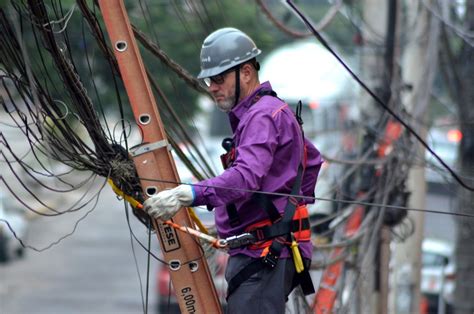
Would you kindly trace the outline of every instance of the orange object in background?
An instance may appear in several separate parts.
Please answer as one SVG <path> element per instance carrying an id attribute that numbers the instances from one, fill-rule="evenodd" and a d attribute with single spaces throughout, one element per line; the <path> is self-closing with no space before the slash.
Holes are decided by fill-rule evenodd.
<path id="1" fill-rule="evenodd" d="M 460 130 L 456 129 L 452 129 L 447 132 L 447 137 L 450 142 L 454 142 L 456 143 L 461 141 L 462 137 L 462 133 Z"/>
<path id="2" fill-rule="evenodd" d="M 337 294 L 336 290 L 338 281 L 340 279 L 343 268 L 344 261 L 342 260 L 327 267 L 323 273 L 320 287 L 316 294 L 312 308 L 313 308 L 315 314 L 325 314 L 332 313 Z M 365 213 L 365 207 L 361 205 L 358 205 L 351 214 L 346 224 L 344 233 L 347 238 L 354 236 L 359 229 Z M 335 259 L 341 256 L 345 251 L 341 248 L 335 248 L 331 254 L 331 259 Z"/>
<path id="3" fill-rule="evenodd" d="M 422 296 L 421 295 L 421 299 L 419 305 L 419 313 L 422 314 L 428 314 L 428 310 L 429 306 L 428 305 L 428 301 L 426 297 Z"/>

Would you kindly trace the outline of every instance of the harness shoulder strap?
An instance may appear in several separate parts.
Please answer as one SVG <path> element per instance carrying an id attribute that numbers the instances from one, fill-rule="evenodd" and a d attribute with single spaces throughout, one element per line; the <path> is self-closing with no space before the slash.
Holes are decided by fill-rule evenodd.
<path id="1" fill-rule="evenodd" d="M 267 215 L 271 221 L 273 223 L 281 219 L 281 216 L 275 205 L 267 195 L 259 193 L 253 193 L 252 198 L 260 207 L 264 209 Z"/>
<path id="2" fill-rule="evenodd" d="M 294 196 L 290 196 L 286 205 L 283 216 L 281 221 L 275 224 L 274 228 L 278 228 L 277 225 L 279 225 L 283 228 L 287 227 L 288 231 L 285 236 L 287 242 L 291 242 L 291 229 L 290 229 L 293 216 L 298 205 L 298 200 Z M 280 241 L 273 240 L 269 248 L 269 253 L 262 259 L 263 263 L 271 267 L 274 267 L 280 256 L 284 244 Z M 303 168 L 302 164 L 300 164 L 296 178 L 291 191 L 291 195 L 297 195 L 300 189 L 302 181 L 303 173 Z"/>
<path id="3" fill-rule="evenodd" d="M 258 194 L 253 198 L 262 205 L 262 207 L 267 213 L 271 221 L 276 223 L 271 226 L 275 234 L 285 234 L 284 239 L 287 242 L 291 242 L 291 232 L 292 220 L 299 201 L 293 196 L 289 197 L 287 204 L 284 211 L 283 217 L 281 217 L 278 211 L 267 195 Z M 275 238 L 272 242 L 266 255 L 262 259 L 257 259 L 245 267 L 229 281 L 227 297 L 231 295 L 237 288 L 251 276 L 267 266 L 272 268 L 276 266 L 282 250 L 284 246 L 284 242 Z M 309 265 L 305 265 L 303 272 L 295 274 L 293 286 L 301 285 L 304 295 L 314 294 L 315 290 L 309 272 Z M 301 187 L 303 175 L 306 164 L 306 146 L 304 148 L 302 160 L 299 166 L 297 175 L 291 191 L 291 195 L 298 195 Z M 302 127 L 303 121 L 301 117 L 301 100 L 297 108 L 295 116 L 297 121 L 301 128 L 303 144 L 304 146 L 304 135 Z"/>
<path id="4" fill-rule="evenodd" d="M 271 268 L 275 267 L 280 257 L 281 251 L 285 244 L 275 238 L 270 246 L 268 252 L 262 259 L 257 259 L 245 267 L 232 278 L 230 280 L 228 286 L 228 292 L 227 297 L 231 295 L 236 289 L 252 275 L 258 272 L 267 266 Z M 288 200 L 282 220 L 273 226 L 279 225 L 283 227 L 291 228 L 292 219 L 299 201 L 292 196 Z M 309 294 L 314 293 L 314 288 L 306 266 L 305 269 L 301 274 L 295 274 L 296 285 L 301 283 L 303 291 L 306 295 Z M 303 173 L 303 166 L 300 164 L 296 178 L 291 191 L 292 195 L 296 195 L 299 191 L 301 186 Z M 291 234 L 290 235 L 291 229 L 288 229 L 288 232 L 285 232 L 287 241 L 290 240 Z"/>

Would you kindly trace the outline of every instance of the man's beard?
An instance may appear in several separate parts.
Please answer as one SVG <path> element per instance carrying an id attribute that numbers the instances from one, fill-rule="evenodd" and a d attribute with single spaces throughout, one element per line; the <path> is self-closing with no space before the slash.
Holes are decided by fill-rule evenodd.
<path id="1" fill-rule="evenodd" d="M 230 112 L 233 107 L 235 103 L 235 94 L 234 96 L 227 98 L 220 102 L 216 102 L 217 107 L 222 111 L 227 113 Z"/>

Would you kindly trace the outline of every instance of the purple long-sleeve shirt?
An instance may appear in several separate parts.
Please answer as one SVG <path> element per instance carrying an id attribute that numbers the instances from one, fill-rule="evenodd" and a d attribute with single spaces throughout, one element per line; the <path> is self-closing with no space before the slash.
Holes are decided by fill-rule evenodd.
<path id="1" fill-rule="evenodd" d="M 297 174 L 298 167 L 302 161 L 304 147 L 300 127 L 291 109 L 282 101 L 276 97 L 265 95 L 254 103 L 254 98 L 261 89 L 272 90 L 269 81 L 261 84 L 257 90 L 239 103 L 228 113 L 233 133 L 233 138 L 236 149 L 236 158 L 231 167 L 227 169 L 219 176 L 199 182 L 194 188 L 195 196 L 193 206 L 208 205 L 215 207 L 215 220 L 218 233 L 221 238 L 242 234 L 248 226 L 269 218 L 264 210 L 255 203 L 251 201 L 252 191 L 260 191 L 282 193 L 290 193 Z M 305 139 L 307 154 L 306 168 L 303 177 L 300 193 L 306 196 L 314 196 L 314 190 L 318 174 L 323 161 L 318 150 L 310 142 Z M 235 203 L 241 224 L 236 227 L 230 226 L 226 205 Z M 243 254 L 253 257 L 259 257 L 262 250 L 251 250 L 245 247 L 229 251 L 230 255 Z M 283 196 L 271 197 L 274 204 L 281 214 L 284 211 L 288 198 Z M 312 244 L 308 241 L 299 243 L 303 256 L 311 258 Z M 289 254 L 284 250 L 281 257 L 285 257 Z M 304 203 L 315 202 L 305 198 Z"/>

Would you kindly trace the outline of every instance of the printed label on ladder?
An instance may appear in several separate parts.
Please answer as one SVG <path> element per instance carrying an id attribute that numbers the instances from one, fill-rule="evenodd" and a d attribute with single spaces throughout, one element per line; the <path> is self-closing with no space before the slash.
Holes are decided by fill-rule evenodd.
<path id="1" fill-rule="evenodd" d="M 178 249 L 181 248 L 180 242 L 175 229 L 168 225 L 163 223 L 159 223 L 158 226 L 159 231 L 163 249 L 166 252 L 170 252 Z"/>

